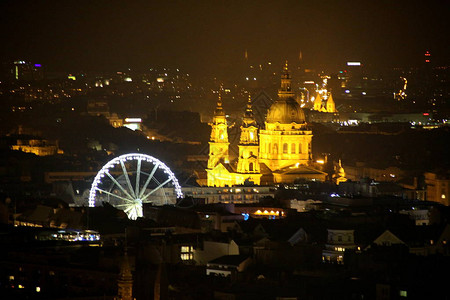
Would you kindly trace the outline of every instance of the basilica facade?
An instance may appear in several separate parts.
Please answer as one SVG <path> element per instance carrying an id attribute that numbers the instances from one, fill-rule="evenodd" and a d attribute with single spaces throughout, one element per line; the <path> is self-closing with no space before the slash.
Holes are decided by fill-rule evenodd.
<path id="1" fill-rule="evenodd" d="M 312 132 L 308 127 L 303 110 L 295 99 L 295 94 L 292 89 L 290 76 L 287 64 L 286 63 L 281 76 L 281 86 L 278 92 L 278 97 L 268 110 L 263 128 L 259 128 L 252 111 L 251 98 L 249 98 L 240 129 L 239 152 L 237 160 L 230 161 L 227 120 L 222 105 L 222 100 L 220 95 L 211 125 L 212 129 L 209 144 L 209 157 L 206 171 L 207 175 L 207 186 L 214 186 L 218 187 L 246 185 L 269 185 L 279 183 L 291 183 L 300 179 L 324 181 L 327 174 L 311 167 L 311 150 Z"/>

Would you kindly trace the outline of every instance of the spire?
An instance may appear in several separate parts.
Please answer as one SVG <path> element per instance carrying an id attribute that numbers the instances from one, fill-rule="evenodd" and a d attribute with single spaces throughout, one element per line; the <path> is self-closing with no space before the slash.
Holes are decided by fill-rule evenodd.
<path id="1" fill-rule="evenodd" d="M 221 86 L 218 93 L 218 99 L 216 108 L 215 112 L 215 116 L 224 116 L 225 114 L 223 110 L 222 103 L 222 97 L 221 93 L 222 89 L 222 86 Z"/>
<path id="2" fill-rule="evenodd" d="M 123 281 L 132 280 L 131 268 L 130 268 L 128 256 L 126 248 L 125 249 L 124 256 L 121 267 L 120 274 L 120 280 L 125 280 Z"/>
<path id="3" fill-rule="evenodd" d="M 285 65 L 283 67 L 283 72 L 281 76 L 281 89 L 284 90 L 290 90 L 290 86 L 291 78 L 288 67 L 288 62 L 286 59 Z M 289 86 L 285 86 L 285 89 L 283 89 L 283 80 L 289 80 Z"/>
<path id="4" fill-rule="evenodd" d="M 253 117 L 252 106 L 252 102 L 251 95 L 252 94 L 248 93 L 248 98 L 246 111 L 246 115 Z"/>
<path id="5" fill-rule="evenodd" d="M 243 117 L 243 126 L 245 126 L 246 127 L 251 125 L 256 126 L 256 121 L 253 114 L 252 107 L 252 102 L 251 95 L 252 94 L 248 93 L 248 99 L 247 103 L 246 110 Z"/>
<path id="6" fill-rule="evenodd" d="M 118 299 L 121 300 L 133 300 L 132 296 L 133 278 L 130 267 L 126 247 L 125 248 L 124 255 L 121 266 L 120 271 L 118 282 Z"/>
<path id="7" fill-rule="evenodd" d="M 335 103 L 333 99 L 332 94 L 330 91 L 329 94 L 327 101 L 326 108 L 327 112 L 331 113 L 335 113 L 336 111 Z"/>
<path id="8" fill-rule="evenodd" d="M 281 98 L 288 97 L 293 97 L 295 94 L 292 92 L 291 87 L 291 78 L 288 67 L 288 61 L 286 60 L 281 77 L 281 84 L 280 88 L 278 92 L 278 96 Z"/>

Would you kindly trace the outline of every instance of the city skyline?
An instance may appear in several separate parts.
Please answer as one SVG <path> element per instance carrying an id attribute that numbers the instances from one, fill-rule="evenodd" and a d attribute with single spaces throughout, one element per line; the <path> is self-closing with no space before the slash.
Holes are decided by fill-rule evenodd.
<path id="1" fill-rule="evenodd" d="M 2 23 L 1 30 L 4 46 L 0 52 L 3 61 L 23 59 L 42 64 L 52 70 L 113 70 L 127 68 L 145 69 L 149 66 L 158 66 L 180 67 L 196 74 L 223 72 L 227 74 L 239 71 L 247 52 L 249 62 L 272 61 L 277 64 L 287 59 L 293 63 L 330 72 L 335 71 L 346 61 L 361 61 L 366 65 L 377 68 L 403 66 L 415 66 L 423 62 L 423 55 L 428 49 L 431 53 L 433 62 L 439 65 L 449 64 L 450 59 L 448 52 L 450 38 L 448 22 L 445 15 L 450 5 L 444 1 L 423 2 L 419 1 L 379 1 L 372 3 L 322 1 L 318 3 L 302 1 L 264 1 L 239 3 L 235 2 L 179 1 L 164 3 L 153 1 L 140 1 L 126 4 L 119 1 L 36 2 L 32 1 L 3 1 L 0 8 Z"/>

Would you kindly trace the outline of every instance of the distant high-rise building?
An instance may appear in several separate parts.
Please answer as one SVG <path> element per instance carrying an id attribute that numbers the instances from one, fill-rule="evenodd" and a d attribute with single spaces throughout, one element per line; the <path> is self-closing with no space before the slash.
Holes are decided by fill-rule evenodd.
<path id="1" fill-rule="evenodd" d="M 431 55 L 429 51 L 427 50 L 425 53 L 425 63 L 431 63 Z"/>
<path id="2" fill-rule="evenodd" d="M 41 64 L 36 64 L 28 62 L 21 60 L 16 60 L 18 61 L 14 61 L 13 66 L 11 72 L 14 77 L 15 80 L 26 81 L 41 80 L 44 78 L 42 66 Z"/>

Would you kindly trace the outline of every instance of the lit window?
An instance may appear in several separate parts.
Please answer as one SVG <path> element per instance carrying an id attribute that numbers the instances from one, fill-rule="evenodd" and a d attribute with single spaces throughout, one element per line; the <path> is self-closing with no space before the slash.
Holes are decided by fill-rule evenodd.
<path id="1" fill-rule="evenodd" d="M 193 246 L 181 246 L 181 252 L 180 256 L 181 260 L 192 260 L 193 258 Z"/>
<path id="2" fill-rule="evenodd" d="M 400 290 L 399 293 L 400 297 L 407 297 L 407 291 L 403 290 Z"/>

